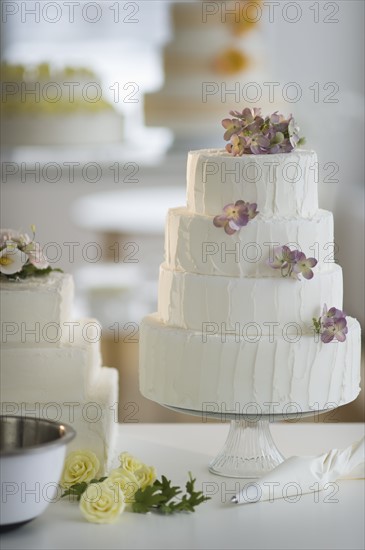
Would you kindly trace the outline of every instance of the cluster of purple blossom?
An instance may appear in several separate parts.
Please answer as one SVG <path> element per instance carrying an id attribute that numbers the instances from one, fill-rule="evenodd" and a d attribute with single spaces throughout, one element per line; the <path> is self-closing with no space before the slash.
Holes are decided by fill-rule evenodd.
<path id="1" fill-rule="evenodd" d="M 226 150 L 234 156 L 241 156 L 244 154 L 264 154 L 287 153 L 291 151 L 305 142 L 304 138 L 299 137 L 299 128 L 296 124 L 294 119 L 291 115 L 287 118 L 277 112 L 262 118 L 260 108 L 245 108 L 241 113 L 237 111 L 230 111 L 230 115 L 234 117 L 233 119 L 228 118 L 223 120 L 222 124 L 226 131 L 224 137 L 225 141 L 231 141 L 226 146 Z"/>
<path id="2" fill-rule="evenodd" d="M 316 333 L 320 334 L 322 343 L 329 343 L 335 339 L 340 342 L 344 342 L 346 339 L 346 335 L 348 331 L 346 316 L 344 312 L 334 307 L 327 309 L 327 305 L 325 303 L 322 314 L 318 319 L 313 318 L 313 327 Z"/>
<path id="3" fill-rule="evenodd" d="M 273 257 L 271 257 L 267 260 L 267 264 L 274 269 L 280 269 L 282 277 L 287 277 L 292 276 L 298 279 L 300 274 L 307 279 L 312 279 L 314 274 L 311 268 L 316 266 L 317 262 L 316 258 L 307 258 L 304 253 L 296 249 L 292 250 L 287 246 L 275 247 Z"/>
<path id="4" fill-rule="evenodd" d="M 226 205 L 223 209 L 223 214 L 215 216 L 213 222 L 216 227 L 223 227 L 225 231 L 228 235 L 232 235 L 248 224 L 249 221 L 256 217 L 259 212 L 257 210 L 257 204 L 246 202 L 242 200 L 239 200 L 234 203 Z"/>

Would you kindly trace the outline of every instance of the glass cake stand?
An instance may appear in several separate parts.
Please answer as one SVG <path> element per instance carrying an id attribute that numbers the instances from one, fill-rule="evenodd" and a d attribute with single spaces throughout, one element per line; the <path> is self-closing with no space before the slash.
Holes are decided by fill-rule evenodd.
<path id="1" fill-rule="evenodd" d="M 223 447 L 216 457 L 209 464 L 209 471 L 220 476 L 238 478 L 260 478 L 286 459 L 277 448 L 272 437 L 270 429 L 270 422 L 285 420 L 299 419 L 317 414 L 321 414 L 329 411 L 329 409 L 282 413 L 276 414 L 251 414 L 228 412 L 213 412 L 188 409 L 162 404 L 163 406 L 176 412 L 223 421 L 230 420 L 230 427 L 228 436 Z"/>

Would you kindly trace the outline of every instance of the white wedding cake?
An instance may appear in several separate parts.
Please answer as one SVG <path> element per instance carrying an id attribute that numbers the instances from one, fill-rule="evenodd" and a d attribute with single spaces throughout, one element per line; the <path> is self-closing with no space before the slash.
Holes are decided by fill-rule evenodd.
<path id="1" fill-rule="evenodd" d="M 343 293 L 342 270 L 333 258 L 334 242 L 332 213 L 318 208 L 317 187 L 317 157 L 314 151 L 295 149 L 290 152 L 234 156 L 225 150 L 203 150 L 189 152 L 187 167 L 187 207 L 169 209 L 166 226 L 165 262 L 160 269 L 158 312 L 143 319 L 140 332 L 140 389 L 144 396 L 165 405 L 196 410 L 247 412 L 284 412 L 291 407 L 300 411 L 319 410 L 345 404 L 355 399 L 360 391 L 360 326 L 356 319 L 343 317 L 342 306 Z M 303 251 L 300 257 L 305 276 L 289 276 L 269 258 L 285 246 Z M 218 214 L 245 202 L 259 211 L 241 228 L 231 224 L 227 233 L 222 227 L 228 221 Z M 322 328 L 314 332 L 312 324 L 318 317 Z M 325 304 L 332 308 L 319 317 Z M 332 335 L 337 331 L 338 340 Z"/>
<path id="2" fill-rule="evenodd" d="M 78 434 L 70 446 L 74 449 L 86 448 L 95 452 L 103 466 L 107 467 L 111 459 L 115 432 L 117 425 L 118 373 L 116 369 L 102 367 L 99 344 L 101 330 L 98 322 L 93 319 L 72 320 L 73 291 L 72 275 L 54 272 L 44 276 L 30 277 L 20 281 L 0 279 L 2 344 L 1 349 L 1 413 L 40 417 L 71 424 Z"/>

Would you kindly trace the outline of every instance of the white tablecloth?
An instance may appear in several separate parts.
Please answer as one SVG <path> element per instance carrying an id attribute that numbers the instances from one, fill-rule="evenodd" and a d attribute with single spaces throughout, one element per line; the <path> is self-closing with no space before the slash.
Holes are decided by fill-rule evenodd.
<path id="1" fill-rule="evenodd" d="M 247 481 L 223 478 L 209 474 L 207 463 L 220 449 L 228 432 L 228 425 L 216 424 L 122 424 L 119 429 L 118 451 L 127 450 L 156 466 L 159 474 L 165 474 L 178 484 L 185 483 L 189 469 L 197 479 L 197 486 L 214 494 L 211 500 L 197 508 L 194 514 L 179 514 L 167 517 L 155 514 L 144 515 L 124 513 L 116 525 L 97 525 L 87 523 L 80 515 L 76 504 L 62 501 L 50 505 L 44 515 L 19 529 L 1 536 L 1 549 L 35 549 L 219 549 L 342 549 L 364 549 L 364 481 L 356 480 L 339 481 L 337 487 L 331 487 L 326 491 L 301 496 L 295 503 L 284 499 L 241 506 L 229 504 L 232 494 Z M 311 424 L 279 423 L 271 427 L 276 444 L 286 457 L 295 454 L 318 454 L 335 447 L 344 447 L 364 435 L 364 424 Z"/>

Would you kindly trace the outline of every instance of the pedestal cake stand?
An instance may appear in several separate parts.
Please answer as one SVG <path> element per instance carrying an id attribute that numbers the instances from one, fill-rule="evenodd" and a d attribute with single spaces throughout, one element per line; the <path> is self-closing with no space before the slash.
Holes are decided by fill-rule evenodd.
<path id="1" fill-rule="evenodd" d="M 272 414 L 252 414 L 246 413 L 202 411 L 160 404 L 176 412 L 198 416 L 205 419 L 210 418 L 223 422 L 230 419 L 230 427 L 228 436 L 223 447 L 216 457 L 209 463 L 209 470 L 214 474 L 226 477 L 241 478 L 260 478 L 280 464 L 285 459 L 274 443 L 270 429 L 270 422 L 285 420 L 298 420 L 305 417 L 321 414 L 329 411 L 331 409 L 289 412 Z"/>

